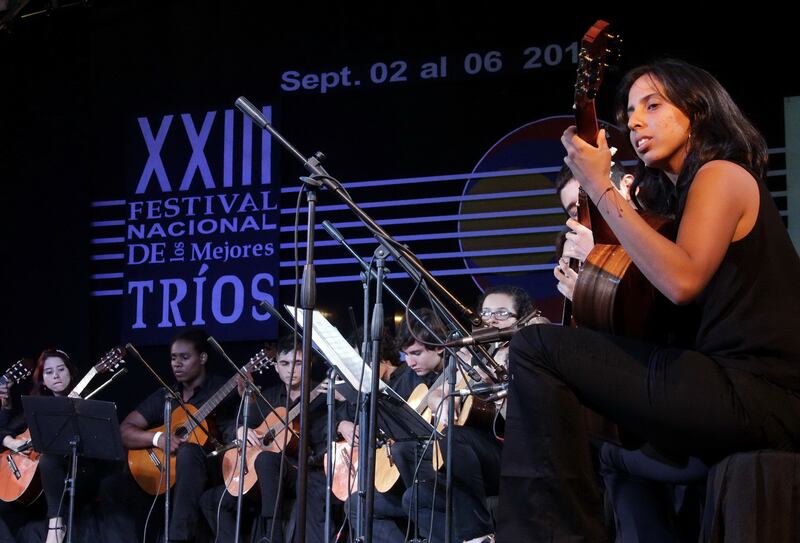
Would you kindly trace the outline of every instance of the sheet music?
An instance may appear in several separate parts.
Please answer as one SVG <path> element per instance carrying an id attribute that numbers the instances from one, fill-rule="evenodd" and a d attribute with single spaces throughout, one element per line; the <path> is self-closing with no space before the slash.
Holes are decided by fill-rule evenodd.
<path id="1" fill-rule="evenodd" d="M 319 311 L 315 310 L 312 321 L 312 340 L 324 355 L 330 363 L 334 365 L 355 390 L 359 389 L 359 381 L 361 381 L 361 393 L 369 393 L 371 385 L 371 368 L 364 363 L 360 355 L 346 340 L 342 335 Z M 302 310 L 297 309 L 297 323 L 305 329 Z M 286 308 L 291 315 L 295 315 L 295 307 L 285 304 Z M 387 385 L 379 380 L 379 390 L 383 391 Z"/>

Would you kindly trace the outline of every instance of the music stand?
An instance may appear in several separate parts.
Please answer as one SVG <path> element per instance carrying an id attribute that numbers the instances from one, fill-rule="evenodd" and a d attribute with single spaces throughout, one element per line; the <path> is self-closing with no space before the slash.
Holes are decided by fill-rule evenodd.
<path id="1" fill-rule="evenodd" d="M 360 356 L 333 325 L 316 310 L 312 324 L 312 339 L 332 365 L 338 369 L 341 376 L 356 390 L 361 386 L 362 392 L 370 393 L 371 368 L 364 363 Z M 403 398 L 380 380 L 378 397 L 378 427 L 389 437 L 397 441 L 424 441 L 442 438 L 441 434 L 406 402 Z M 302 314 L 298 314 L 298 324 L 303 327 Z M 286 305 L 287 310 L 293 315 L 295 310 L 292 306 Z M 363 379 L 358 378 L 363 371 Z"/>
<path id="2" fill-rule="evenodd" d="M 70 496 L 67 520 L 66 543 L 72 543 L 72 535 L 77 468 L 77 460 L 79 455 L 91 458 L 121 461 L 125 458 L 120 433 L 115 404 L 110 402 L 63 397 L 22 396 L 22 402 L 34 449 L 40 453 L 58 455 L 71 455 L 70 475 L 66 482 Z"/>

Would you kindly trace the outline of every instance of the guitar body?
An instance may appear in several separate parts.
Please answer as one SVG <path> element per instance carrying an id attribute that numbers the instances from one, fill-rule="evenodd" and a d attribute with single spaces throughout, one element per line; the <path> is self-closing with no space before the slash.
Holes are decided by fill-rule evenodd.
<path id="1" fill-rule="evenodd" d="M 131 474 L 142 490 L 152 495 L 159 495 L 165 493 L 167 486 L 162 473 L 165 468 L 165 456 L 163 450 L 157 447 L 149 447 L 144 449 L 136 449 L 128 451 L 128 464 Z M 187 433 L 186 428 L 191 427 L 191 419 L 181 408 L 173 412 L 171 424 L 172 435 L 176 438 L 185 437 Z M 205 421 L 201 421 L 201 425 L 204 430 L 196 429 L 189 433 L 186 442 L 204 445 L 208 438 L 207 434 L 208 426 Z M 176 455 L 170 455 L 170 476 L 169 487 L 171 488 L 175 481 L 176 471 Z M 192 415 L 198 410 L 192 405 L 187 404 L 187 408 Z M 151 430 L 165 432 L 165 426 L 163 425 Z"/>
<path id="2" fill-rule="evenodd" d="M 239 448 L 226 451 L 223 457 L 222 467 L 224 479 L 228 493 L 235 497 L 239 496 L 240 452 Z M 246 494 L 252 489 L 258 479 L 255 469 L 255 461 L 258 456 L 264 449 L 248 446 L 246 452 L 246 458 L 244 480 L 241 493 Z"/>
<path id="3" fill-rule="evenodd" d="M 427 400 L 427 395 L 429 391 L 428 385 L 420 384 L 413 390 L 407 401 L 407 403 L 421 415 L 426 421 L 431 422 L 433 414 L 430 408 L 426 405 L 421 409 L 423 402 Z"/>
<path id="4" fill-rule="evenodd" d="M 287 420 L 287 410 L 283 407 L 277 407 L 275 410 L 269 413 L 264 422 L 255 429 L 256 433 L 261 436 L 264 444 L 264 450 L 275 453 L 281 453 L 285 448 L 288 455 L 293 456 L 297 456 L 299 443 L 297 437 L 299 434 L 299 421 L 295 418 L 289 421 L 288 428 L 284 426 L 283 421 Z"/>
<path id="5" fill-rule="evenodd" d="M 455 426 L 467 426 L 479 429 L 490 429 L 496 420 L 497 410 L 495 403 L 487 401 L 473 395 L 469 395 L 462 402 L 455 421 Z M 433 443 L 433 455 L 432 460 L 434 469 L 437 470 L 445 465 L 445 456 L 440 445 L 438 440 Z M 467 387 L 462 377 L 460 377 L 456 387 L 458 389 Z M 440 423 L 436 428 L 441 434 L 447 426 Z"/>
<path id="6" fill-rule="evenodd" d="M 613 235 L 607 233 L 598 240 L 589 254 L 575 285 L 573 311 L 575 321 L 580 326 L 615 335 L 644 338 L 653 341 L 663 340 L 668 330 L 673 307 L 644 276 L 632 261 L 625 249 L 617 243 Z M 670 240 L 675 238 L 675 226 L 673 222 L 661 216 L 642 213 L 643 218 L 655 229 Z M 602 224 L 607 228 L 604 222 L 592 224 Z"/>
<path id="7" fill-rule="evenodd" d="M 346 501 L 349 496 L 358 490 L 359 448 L 355 447 L 344 441 L 333 442 L 334 464 L 334 471 L 332 489 L 333 494 L 342 502 Z M 396 484 L 400 477 L 399 471 L 391 459 L 390 444 L 384 444 L 375 450 L 375 487 L 378 492 L 384 493 L 389 491 Z M 327 455 L 326 453 L 324 464 L 326 475 L 328 468 Z"/>
<path id="8" fill-rule="evenodd" d="M 266 417 L 265 421 L 253 430 L 262 440 L 264 444 L 260 447 L 248 446 L 246 452 L 245 472 L 243 488 L 244 495 L 254 486 L 258 479 L 255 469 L 255 461 L 258 455 L 265 451 L 280 453 L 285 447 L 288 455 L 296 455 L 298 448 L 298 441 L 295 433 L 299 432 L 298 423 L 294 420 L 289 422 L 289 429 L 285 428 L 282 421 L 286 421 L 287 413 L 285 407 L 278 407 Z M 236 448 L 228 451 L 224 454 L 222 467 L 223 475 L 227 490 L 233 496 L 239 496 L 239 486 L 240 450 Z"/>
<path id="9" fill-rule="evenodd" d="M 41 495 L 42 489 L 37 473 L 40 454 L 32 449 L 29 449 L 28 454 L 20 453 L 9 450 L 3 450 L 0 462 L 0 499 L 6 502 L 16 501 L 25 505 L 30 505 Z M 15 438 L 30 440 L 30 432 L 27 430 Z"/>

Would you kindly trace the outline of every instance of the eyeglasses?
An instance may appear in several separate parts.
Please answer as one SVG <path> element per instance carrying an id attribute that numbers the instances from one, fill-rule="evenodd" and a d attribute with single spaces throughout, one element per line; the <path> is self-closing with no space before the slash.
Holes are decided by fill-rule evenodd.
<path id="1" fill-rule="evenodd" d="M 479 315 L 483 320 L 488 321 L 491 317 L 498 321 L 504 321 L 511 317 L 517 317 L 517 314 L 512 312 L 507 309 L 500 309 L 492 311 L 493 310 L 485 309 L 480 311 Z"/>

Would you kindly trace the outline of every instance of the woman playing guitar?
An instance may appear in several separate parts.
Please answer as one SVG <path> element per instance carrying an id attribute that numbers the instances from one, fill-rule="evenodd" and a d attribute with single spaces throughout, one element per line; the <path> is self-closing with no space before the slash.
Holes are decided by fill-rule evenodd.
<path id="1" fill-rule="evenodd" d="M 670 241 L 651 228 L 633 209 L 623 203 L 609 181 L 610 152 L 603 131 L 594 143 L 580 140 L 573 126 L 561 138 L 567 152 L 566 162 L 637 267 L 654 286 L 674 304 L 693 304 L 700 315 L 692 345 L 662 345 L 577 328 L 532 326 L 517 334 L 511 344 L 508 420 L 501 475 L 498 535 L 503 541 L 606 540 L 600 498 L 588 451 L 588 438 L 580 416 L 582 403 L 642 436 L 657 449 L 671 455 L 693 455 L 712 462 L 733 452 L 758 448 L 795 448 L 800 441 L 800 342 L 793 313 L 800 302 L 800 262 L 764 181 L 767 164 L 766 143 L 717 81 L 706 71 L 679 61 L 667 60 L 634 69 L 623 78 L 618 95 L 617 118 L 626 126 L 640 163 L 636 184 L 648 183 L 648 195 L 661 194 L 659 211 L 672 213 L 678 219 L 677 241 Z"/>
<path id="2" fill-rule="evenodd" d="M 61 498 L 69 465 L 67 458 L 56 455 L 39 454 L 32 451 L 27 453 L 38 459 L 38 471 L 47 506 L 48 527 L 45 543 L 59 543 L 64 540 L 65 533 L 64 512 L 61 508 Z M 65 352 L 57 349 L 46 349 L 39 355 L 33 374 L 33 382 L 32 395 L 53 396 L 67 396 L 77 383 L 77 369 Z M 3 431 L 2 446 L 15 451 L 27 445 L 30 440 L 21 435 L 27 426 L 21 417 Z"/>

